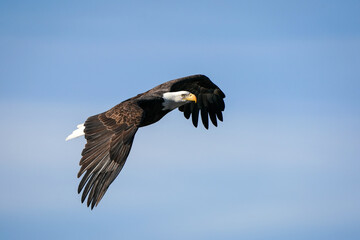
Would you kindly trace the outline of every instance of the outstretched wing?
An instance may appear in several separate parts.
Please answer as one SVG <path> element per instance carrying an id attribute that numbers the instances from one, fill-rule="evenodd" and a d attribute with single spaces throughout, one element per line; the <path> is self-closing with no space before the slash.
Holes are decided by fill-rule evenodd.
<path id="1" fill-rule="evenodd" d="M 82 153 L 82 157 L 80 161 L 81 168 L 78 174 L 78 177 L 85 173 L 78 187 L 78 194 L 83 190 L 81 201 L 84 202 L 87 196 L 87 206 L 91 205 L 91 209 L 99 203 L 110 185 L 121 171 L 129 154 L 135 134 L 143 117 L 143 110 L 137 104 L 130 101 L 121 103 L 108 111 L 88 118 L 85 123 L 85 137 L 87 142 Z"/>
<path id="2" fill-rule="evenodd" d="M 217 127 L 217 119 L 223 121 L 222 111 L 224 111 L 225 107 L 224 99 L 225 95 L 218 86 L 217 86 L 207 77 L 203 75 L 194 75 L 174 80 L 173 79 L 172 85 L 169 91 L 178 91 L 185 90 L 190 92 L 196 95 L 197 99 L 197 103 L 191 102 L 179 107 L 180 111 L 184 112 L 184 115 L 188 120 L 192 114 L 192 121 L 194 126 L 197 127 L 198 121 L 199 111 L 201 112 L 201 116 L 203 124 L 207 130 L 208 128 L 208 116 L 210 116 L 211 122 Z"/>

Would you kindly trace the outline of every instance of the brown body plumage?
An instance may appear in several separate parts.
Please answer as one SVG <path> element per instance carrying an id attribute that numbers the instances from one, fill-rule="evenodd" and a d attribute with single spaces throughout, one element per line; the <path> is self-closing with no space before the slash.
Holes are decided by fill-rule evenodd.
<path id="1" fill-rule="evenodd" d="M 196 96 L 197 102 L 189 102 L 179 107 L 180 111 L 184 112 L 184 116 L 188 119 L 192 115 L 193 126 L 197 127 L 199 111 L 201 112 L 202 121 L 205 127 L 208 128 L 208 114 L 214 126 L 217 126 L 217 118 L 221 121 L 223 120 L 222 113 L 225 107 L 223 99 L 225 96 L 221 90 L 204 75 L 193 75 L 164 83 L 146 92 L 124 101 L 109 110 L 105 112 L 88 118 L 84 124 L 85 128 L 84 132 L 87 142 L 82 153 L 82 157 L 80 161 L 81 168 L 77 176 L 80 177 L 84 174 L 78 189 L 79 194 L 83 189 L 82 198 L 82 203 L 88 196 L 87 205 L 93 207 L 97 205 L 110 185 L 121 171 L 129 154 L 134 138 L 138 128 L 154 123 L 158 121 L 171 110 L 164 110 L 163 102 L 164 104 L 163 94 L 168 92 L 187 91 Z"/>

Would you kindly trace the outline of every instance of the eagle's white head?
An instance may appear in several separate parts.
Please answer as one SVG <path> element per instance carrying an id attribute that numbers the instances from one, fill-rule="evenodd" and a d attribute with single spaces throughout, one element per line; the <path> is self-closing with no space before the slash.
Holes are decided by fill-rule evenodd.
<path id="1" fill-rule="evenodd" d="M 163 105 L 163 110 L 172 110 L 181 106 L 189 102 L 193 101 L 196 103 L 197 100 L 195 95 L 187 91 L 179 91 L 177 92 L 168 92 L 164 93 L 162 97 L 163 97 L 164 101 L 162 105 Z"/>

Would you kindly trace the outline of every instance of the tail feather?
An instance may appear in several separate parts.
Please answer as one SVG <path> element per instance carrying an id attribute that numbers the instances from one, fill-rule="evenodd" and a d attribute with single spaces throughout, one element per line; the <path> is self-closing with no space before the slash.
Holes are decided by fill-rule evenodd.
<path id="1" fill-rule="evenodd" d="M 76 138 L 85 134 L 84 131 L 85 127 L 84 124 L 79 124 L 78 126 L 77 124 L 77 129 L 72 132 L 73 133 L 69 135 L 66 139 L 66 141 Z"/>

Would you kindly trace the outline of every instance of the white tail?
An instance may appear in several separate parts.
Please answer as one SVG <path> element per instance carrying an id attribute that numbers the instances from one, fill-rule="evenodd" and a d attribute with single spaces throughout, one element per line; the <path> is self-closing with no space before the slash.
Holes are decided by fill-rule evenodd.
<path id="1" fill-rule="evenodd" d="M 84 124 L 79 124 L 78 126 L 77 124 L 77 129 L 72 132 L 73 133 L 69 135 L 66 139 L 66 141 L 76 138 L 85 134 L 84 131 L 85 127 Z"/>

